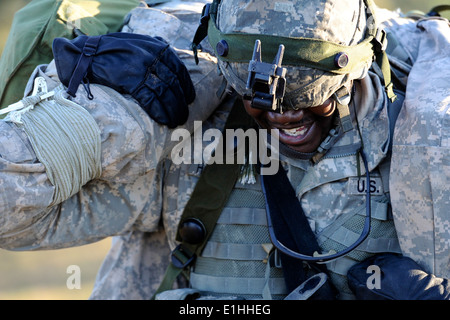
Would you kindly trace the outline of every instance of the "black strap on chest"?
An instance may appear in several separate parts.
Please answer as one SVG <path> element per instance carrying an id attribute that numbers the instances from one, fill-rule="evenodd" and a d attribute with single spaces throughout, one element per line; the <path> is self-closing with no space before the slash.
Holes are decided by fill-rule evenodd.
<path id="1" fill-rule="evenodd" d="M 316 252 L 320 253 L 321 251 L 316 239 L 293 188 L 287 177 L 286 172 L 281 165 L 278 171 L 275 175 L 262 175 L 261 180 L 263 191 L 266 201 L 266 209 L 270 214 L 271 220 L 267 222 L 272 224 L 275 233 L 278 240 L 291 249 L 306 255 L 312 255 Z M 289 291 L 292 291 L 301 284 L 306 281 L 310 274 L 308 274 L 303 261 L 281 253 L 280 256 L 283 268 L 286 285 Z M 332 300 L 336 297 L 336 291 L 328 280 L 321 290 L 320 296 L 313 296 L 313 298 Z M 314 273 L 321 272 L 327 274 L 328 272 L 325 264 L 308 263 Z"/>
<path id="2" fill-rule="evenodd" d="M 172 252 L 170 262 L 163 279 L 153 298 L 159 293 L 171 289 L 177 277 L 193 263 L 206 244 L 239 176 L 241 168 L 241 164 L 219 164 L 213 163 L 205 167 L 185 208 L 178 227 L 177 239 L 180 243 Z M 287 245 L 293 248 L 297 248 L 305 254 L 312 254 L 316 251 L 321 252 L 316 239 L 304 215 L 302 209 L 293 189 L 282 168 L 273 176 L 266 175 L 261 178 L 263 190 L 266 198 L 266 205 L 272 212 L 272 222 L 280 240 Z M 282 263 L 287 286 L 291 291 L 304 282 L 309 275 L 305 273 L 302 261 L 285 255 L 281 255 Z M 226 128 L 248 128 L 254 124 L 245 112 L 240 99 L 235 104 L 227 120 Z M 195 235 L 186 237 L 186 233 L 182 226 L 186 226 L 197 234 L 203 234 L 199 238 Z M 317 272 L 326 272 L 325 265 L 313 265 Z M 330 288 L 324 299 L 332 299 L 333 294 Z"/>

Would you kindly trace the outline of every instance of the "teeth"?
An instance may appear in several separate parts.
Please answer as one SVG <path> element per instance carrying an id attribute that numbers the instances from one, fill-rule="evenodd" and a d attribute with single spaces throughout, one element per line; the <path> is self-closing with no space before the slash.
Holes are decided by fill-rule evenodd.
<path id="1" fill-rule="evenodd" d="M 290 136 L 298 136 L 302 135 L 306 133 L 307 129 L 306 127 L 302 126 L 302 127 L 290 129 L 282 129 L 283 132 Z"/>

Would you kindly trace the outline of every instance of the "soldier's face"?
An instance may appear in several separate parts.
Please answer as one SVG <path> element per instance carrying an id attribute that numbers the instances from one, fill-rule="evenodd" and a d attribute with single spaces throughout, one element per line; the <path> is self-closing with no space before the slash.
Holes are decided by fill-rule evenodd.
<path id="1" fill-rule="evenodd" d="M 279 133 L 279 141 L 296 151 L 304 153 L 314 152 L 318 148 L 320 144 L 327 136 L 332 127 L 336 104 L 334 100 L 328 99 L 325 103 L 320 106 L 310 108 L 295 110 L 288 110 L 283 112 L 283 114 L 273 112 L 254 108 L 251 107 L 251 101 L 244 99 L 244 105 L 248 114 L 253 117 L 260 126 L 265 129 L 277 129 Z"/>

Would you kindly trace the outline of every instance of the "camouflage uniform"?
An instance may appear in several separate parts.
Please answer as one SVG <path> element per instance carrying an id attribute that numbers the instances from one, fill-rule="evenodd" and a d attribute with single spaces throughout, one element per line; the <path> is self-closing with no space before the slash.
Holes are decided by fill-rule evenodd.
<path id="1" fill-rule="evenodd" d="M 402 21 L 387 21 L 387 28 L 392 31 L 413 62 L 407 81 L 407 87 L 405 101 L 397 122 L 394 135 L 390 182 L 391 198 L 395 222 L 403 253 L 417 261 L 428 272 L 446 278 L 450 277 L 450 200 L 449 133 L 450 101 L 449 74 L 441 71 L 450 63 L 450 31 L 448 20 L 435 18 L 402 25 Z"/>
<path id="2" fill-rule="evenodd" d="M 120 95 L 107 87 L 91 84 L 94 100 L 88 100 L 81 86 L 75 101 L 89 111 L 101 130 L 102 148 L 102 174 L 100 178 L 89 182 L 74 196 L 55 206 L 48 207 L 53 197 L 54 187 L 49 183 L 44 166 L 38 162 L 26 136 L 11 123 L 0 121 L 0 242 L 2 248 L 20 250 L 51 249 L 86 244 L 114 235 L 112 247 L 101 268 L 92 295 L 94 299 L 149 299 L 160 282 L 168 261 L 169 251 L 176 246 L 175 235 L 179 219 L 201 173 L 202 165 L 194 164 L 173 165 L 168 155 L 175 142 L 170 139 L 172 131 L 152 121 L 130 97 Z M 372 206 L 374 219 L 392 224 L 389 207 L 390 191 L 393 202 L 393 211 L 403 251 L 418 258 L 424 250 L 431 253 L 434 249 L 429 246 L 418 247 L 419 238 L 412 238 L 406 233 L 415 230 L 426 238 L 428 232 L 420 231 L 422 219 L 407 222 L 416 224 L 416 229 L 408 229 L 404 208 L 416 211 L 408 201 L 416 184 L 408 184 L 412 190 L 405 189 L 405 181 L 423 178 L 416 173 L 407 172 L 408 167 L 402 164 L 406 155 L 401 147 L 414 135 L 400 136 L 412 131 L 408 121 L 434 129 L 423 122 L 413 122 L 405 110 L 399 117 L 399 124 L 404 126 L 394 138 L 394 161 L 391 169 L 392 175 L 401 178 L 400 182 L 387 179 L 389 170 L 388 146 L 390 139 L 387 100 L 378 76 L 370 74 L 356 83 L 359 94 L 353 99 L 359 108 L 358 117 L 373 182 Z M 291 182 L 314 231 L 325 250 L 334 241 L 335 229 L 352 229 L 346 224 L 352 216 L 364 215 L 364 190 L 370 186 L 357 185 L 359 176 L 356 152 L 360 145 L 359 134 L 354 130 L 344 135 L 315 166 L 310 161 L 281 157 Z M 231 104 L 226 95 L 217 95 L 216 88 L 221 88 L 222 78 L 216 71 L 215 59 L 206 52 L 200 54 L 201 63 L 196 67 L 188 47 L 197 23 L 202 4 L 189 3 L 189 9 L 183 6 L 183 1 L 175 1 L 156 8 L 138 8 L 132 11 L 124 31 L 163 36 L 175 47 L 190 71 L 197 91 L 197 99 L 190 107 L 190 117 L 186 126 L 191 133 L 193 120 L 204 120 L 202 129 L 223 128 Z M 436 217 L 435 223 L 442 222 L 435 232 L 441 236 L 437 267 L 428 270 L 442 276 L 448 276 L 448 213 L 448 186 L 438 184 L 441 190 L 436 199 L 433 188 L 433 199 L 443 210 L 441 217 Z M 35 71 L 53 87 L 58 83 L 54 66 L 50 65 L 46 69 L 42 66 Z M 333 268 L 343 275 L 350 265 L 363 257 L 351 257 L 335 262 Z M 372 236 L 389 240 L 390 251 L 399 252 L 395 229 L 389 228 L 392 233 Z M 445 149 L 445 119 L 441 128 L 440 144 L 433 154 L 435 160 Z M 371 255 L 370 243 L 365 242 L 356 254 Z M 411 149 L 407 163 L 418 163 L 411 155 L 419 156 L 418 151 Z M 258 186 L 238 184 L 235 189 L 254 189 Z M 438 96 L 424 91 L 422 100 Z M 443 82 L 444 97 L 448 95 L 448 82 Z M 448 179 L 448 170 L 435 179 Z M 428 120 L 432 122 L 436 114 L 429 114 Z M 441 102 L 441 114 L 447 112 Z M 445 165 L 445 157 L 441 157 L 441 165 Z M 424 265 L 431 266 L 428 258 Z M 425 193 L 420 199 L 428 198 Z"/>

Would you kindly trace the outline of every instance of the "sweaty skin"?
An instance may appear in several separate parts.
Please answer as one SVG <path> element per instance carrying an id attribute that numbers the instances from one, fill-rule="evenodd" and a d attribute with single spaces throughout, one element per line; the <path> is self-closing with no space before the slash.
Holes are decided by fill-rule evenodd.
<path id="1" fill-rule="evenodd" d="M 279 135 L 279 141 L 296 151 L 304 153 L 310 153 L 315 151 L 328 134 L 332 127 L 333 123 L 333 115 L 336 108 L 336 104 L 334 100 L 328 98 L 325 103 L 319 106 L 310 108 L 305 108 L 297 110 L 286 110 L 282 114 L 265 110 L 253 108 L 250 100 L 244 100 L 244 105 L 247 113 L 254 118 L 257 123 L 264 129 L 278 129 Z"/>

